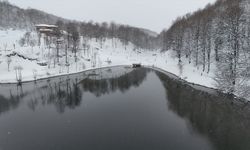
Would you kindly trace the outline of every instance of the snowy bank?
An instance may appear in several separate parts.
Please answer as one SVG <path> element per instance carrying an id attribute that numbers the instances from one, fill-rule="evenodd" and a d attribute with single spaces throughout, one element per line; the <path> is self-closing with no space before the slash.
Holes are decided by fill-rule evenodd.
<path id="1" fill-rule="evenodd" d="M 140 49 L 136 47 L 131 43 L 125 46 L 122 43 L 119 39 L 108 39 L 100 43 L 100 42 L 95 39 L 90 39 L 87 41 L 81 40 L 79 50 L 77 53 L 77 59 L 72 51 L 68 51 L 67 58 L 65 56 L 65 51 L 63 47 L 60 49 L 59 60 L 55 59 L 56 48 L 49 48 L 44 45 L 31 47 L 29 46 L 19 46 L 18 40 L 23 32 L 21 31 L 2 31 L 0 34 L 1 41 L 4 41 L 0 47 L 0 71 L 1 69 L 0 83 L 17 83 L 17 76 L 15 68 L 17 66 L 21 66 L 22 83 L 23 82 L 47 78 L 56 76 L 77 73 L 92 69 L 124 65 L 131 65 L 134 63 L 140 63 L 146 66 L 154 66 L 162 69 L 168 72 L 172 73 L 189 82 L 215 88 L 213 77 L 214 77 L 215 66 L 213 63 L 212 65 L 210 73 L 205 73 L 201 70 L 197 69 L 193 64 L 189 64 L 187 60 L 183 59 L 183 62 L 180 64 L 175 56 L 175 52 L 171 51 L 163 52 L 159 50 L 150 50 Z M 88 45 L 88 49 L 83 47 L 83 43 Z M 8 56 L 10 56 L 11 60 L 8 65 Z M 3 46 L 7 44 L 7 49 Z M 19 55 L 10 55 L 14 53 Z"/>

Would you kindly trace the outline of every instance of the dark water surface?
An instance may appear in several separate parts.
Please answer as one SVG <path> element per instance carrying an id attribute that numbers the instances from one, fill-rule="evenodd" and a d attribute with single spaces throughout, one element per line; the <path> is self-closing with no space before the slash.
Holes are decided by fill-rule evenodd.
<path id="1" fill-rule="evenodd" d="M 226 96 L 215 91 L 193 86 L 187 84 L 169 77 L 162 73 L 147 69 L 135 69 L 119 67 L 109 69 L 107 68 L 101 70 L 91 71 L 75 75 L 60 77 L 42 81 L 26 83 L 21 86 L 11 85 L 0 85 L 0 150 L 250 150 L 250 106 L 245 103 L 233 100 Z"/>

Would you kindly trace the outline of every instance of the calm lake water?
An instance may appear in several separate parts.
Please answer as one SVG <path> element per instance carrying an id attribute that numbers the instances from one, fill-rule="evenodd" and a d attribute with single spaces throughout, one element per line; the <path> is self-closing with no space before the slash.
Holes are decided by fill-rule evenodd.
<path id="1" fill-rule="evenodd" d="M 250 150 L 250 105 L 211 90 L 187 84 L 183 82 L 159 72 L 144 68 L 136 69 L 120 67 L 102 69 L 69 76 L 59 77 L 35 82 L 25 83 L 21 86 L 4 84 L 0 85 L 0 150 L 111 150 Z"/>

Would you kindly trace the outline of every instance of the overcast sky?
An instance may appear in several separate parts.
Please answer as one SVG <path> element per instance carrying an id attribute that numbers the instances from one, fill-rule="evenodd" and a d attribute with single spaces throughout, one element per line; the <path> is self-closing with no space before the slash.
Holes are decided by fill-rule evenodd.
<path id="1" fill-rule="evenodd" d="M 209 3 L 213 3 L 216 0 L 8 0 L 12 3 L 23 8 L 26 8 L 30 7 L 42 10 L 65 18 L 83 21 L 87 21 L 91 20 L 99 22 L 108 21 L 106 22 L 114 21 L 118 23 L 133 25 L 133 26 L 146 28 L 154 31 L 159 32 L 164 28 L 168 28 L 171 24 L 173 20 L 177 17 L 204 7 Z"/>

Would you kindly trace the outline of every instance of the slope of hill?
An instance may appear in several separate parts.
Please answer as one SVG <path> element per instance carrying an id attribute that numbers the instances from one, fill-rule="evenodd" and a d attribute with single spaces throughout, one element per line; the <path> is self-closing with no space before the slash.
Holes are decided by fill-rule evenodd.
<path id="1" fill-rule="evenodd" d="M 22 9 L 18 7 L 13 5 L 6 1 L 0 1 L 0 28 L 4 29 L 8 28 L 21 29 L 28 29 L 33 28 L 34 25 L 42 23 L 55 24 L 57 20 L 62 20 L 66 21 L 67 20 L 60 17 L 55 16 L 51 14 L 45 13 L 45 12 L 33 9 Z"/>
<path id="2" fill-rule="evenodd" d="M 153 37 L 157 37 L 158 35 L 159 34 L 155 32 L 147 29 L 141 28 L 140 28 L 143 32 Z"/>
<path id="3" fill-rule="evenodd" d="M 73 23 L 73 26 L 77 26 L 79 34 L 83 36 L 95 37 L 100 38 L 107 37 L 118 38 L 122 40 L 126 44 L 129 42 L 131 42 L 139 47 L 144 48 L 153 49 L 157 46 L 154 43 L 156 40 L 157 33 L 154 32 L 147 29 L 143 29 L 134 27 L 128 25 L 124 25 L 112 23 L 105 23 L 107 22 L 100 23 L 96 23 L 91 21 L 87 22 L 75 21 L 69 20 L 50 14 L 44 12 L 39 10 L 33 9 L 22 9 L 5 1 L 0 1 L 0 29 L 23 29 L 30 30 L 34 29 L 34 24 L 56 24 L 60 26 L 64 30 L 71 28 Z"/>

